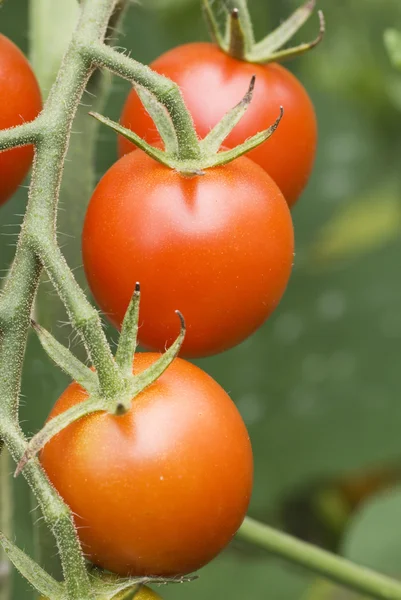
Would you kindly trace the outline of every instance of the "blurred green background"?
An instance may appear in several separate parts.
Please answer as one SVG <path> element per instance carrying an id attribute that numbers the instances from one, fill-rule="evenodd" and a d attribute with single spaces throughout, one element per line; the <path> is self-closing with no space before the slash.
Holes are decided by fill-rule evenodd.
<path id="1" fill-rule="evenodd" d="M 318 155 L 311 183 L 293 212 L 297 246 L 294 271 L 285 298 L 274 315 L 255 336 L 223 355 L 198 361 L 233 397 L 249 428 L 255 455 L 255 483 L 250 515 L 394 576 L 401 576 L 401 251 L 401 77 L 392 67 L 383 46 L 383 33 L 388 27 L 401 26 L 400 0 L 320 0 L 328 23 L 325 39 L 317 50 L 288 64 L 306 86 L 316 106 L 320 135 Z M 167 599 L 350 600 L 356 596 L 322 581 L 237 540 L 190 584 L 168 586 L 159 591 Z M 118 44 L 130 50 L 133 57 L 146 63 L 176 44 L 208 38 L 198 0 L 148 0 L 131 6 Z M 96 130 L 86 113 L 96 100 L 86 94 L 76 122 L 62 190 L 59 235 L 67 256 L 80 281 L 84 283 L 80 254 L 80 230 L 86 203 L 93 185 L 91 137 Z M 0 12 L 1 30 L 31 56 L 46 94 L 70 23 L 60 17 L 61 6 L 55 6 L 54 27 L 48 27 L 49 15 L 40 15 L 41 0 L 8 0 Z M 52 365 L 32 337 L 29 344 L 21 403 L 21 420 L 28 435 L 37 431 L 68 379 Z M 57 558 L 52 539 L 42 531 L 40 515 L 21 477 L 14 484 L 15 537 L 19 545 L 57 574 Z M 0 268 L 4 271 L 10 263 L 28 192 L 23 187 L 0 211 Z M 277 24 L 300 4 L 293 0 L 249 0 L 258 37 Z M 45 285 L 39 297 L 38 318 L 60 338 L 75 343 L 53 290 Z M 102 128 L 97 139 L 95 180 L 117 159 L 114 135 Z M 116 120 L 130 85 L 114 78 L 104 113 Z M 37 596 L 19 576 L 14 576 L 14 600 L 30 600 Z M 314 38 L 318 21 L 313 17 L 297 37 L 300 42 Z M 36 45 L 41 26 L 47 44 Z"/>

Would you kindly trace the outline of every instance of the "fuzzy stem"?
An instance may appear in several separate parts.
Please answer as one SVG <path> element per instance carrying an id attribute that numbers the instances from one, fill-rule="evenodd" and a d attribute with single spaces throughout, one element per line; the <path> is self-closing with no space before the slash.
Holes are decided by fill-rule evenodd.
<path id="1" fill-rule="evenodd" d="M 10 463 L 8 451 L 4 448 L 0 454 L 0 531 L 9 537 L 12 535 L 12 489 L 10 475 Z M 11 596 L 11 582 L 10 563 L 4 551 L 0 548 L 0 600 L 9 600 Z"/>
<path id="2" fill-rule="evenodd" d="M 73 119 L 92 69 L 77 48 L 80 33 L 86 40 L 102 41 L 116 0 L 88 0 L 82 7 L 81 17 L 57 78 L 40 119 L 35 122 L 40 128 L 40 133 L 36 126 L 26 125 L 2 132 L 0 136 L 0 148 L 7 148 L 36 141 L 36 149 L 27 212 L 18 242 L 16 256 L 5 282 L 3 293 L 0 299 L 0 371 L 1 425 L 0 435 L 7 445 L 14 459 L 19 461 L 25 450 L 26 442 L 16 423 L 16 411 L 20 387 L 21 373 L 31 312 L 39 280 L 41 264 L 36 243 L 39 239 L 44 243 L 55 238 L 56 211 L 63 163 L 67 149 Z M 55 535 L 62 562 L 67 589 L 67 597 L 71 600 L 85 600 L 91 598 L 90 585 L 70 512 L 51 486 L 35 460 L 24 469 L 24 474 L 38 499 L 46 520 Z M 53 266 L 53 258 L 58 259 L 55 241 L 53 245 L 54 255 L 48 262 Z M 69 270 L 65 264 L 65 271 L 68 279 Z M 102 331 L 99 319 L 97 331 Z"/>
<path id="3" fill-rule="evenodd" d="M 165 108 L 170 116 L 177 136 L 178 148 L 178 159 L 183 160 L 199 159 L 200 153 L 198 139 L 194 127 L 192 118 L 185 106 L 178 86 L 170 80 L 155 73 L 148 67 L 137 62 L 132 59 L 101 43 L 84 46 L 84 56 L 98 66 L 106 68 L 123 78 L 127 79 L 147 89 Z"/>
<path id="4" fill-rule="evenodd" d="M 65 579 L 67 586 L 68 600 L 88 600 L 92 598 L 89 581 L 72 517 L 68 508 L 49 483 L 37 460 L 32 460 L 24 470 L 24 476 L 37 498 L 45 520 L 55 536 L 57 541 Z M 25 438 L 18 425 L 5 417 L 0 418 L 0 435 L 4 440 L 13 458 L 17 463 L 22 457 L 26 447 Z"/>
<path id="5" fill-rule="evenodd" d="M 89 302 L 84 293 L 76 281 L 53 237 L 50 239 L 32 232 L 29 241 L 40 257 L 46 271 L 54 285 L 66 308 L 73 326 L 80 334 L 87 350 L 90 358 L 98 373 L 100 388 L 104 395 L 111 398 L 120 392 L 122 384 L 120 372 L 114 360 L 104 332 L 98 312 Z"/>
<path id="6" fill-rule="evenodd" d="M 0 151 L 6 150 L 15 147 L 35 143 L 39 138 L 41 134 L 41 119 L 39 116 L 37 119 L 31 122 L 24 123 L 20 125 L 6 129 L 0 131 Z"/>

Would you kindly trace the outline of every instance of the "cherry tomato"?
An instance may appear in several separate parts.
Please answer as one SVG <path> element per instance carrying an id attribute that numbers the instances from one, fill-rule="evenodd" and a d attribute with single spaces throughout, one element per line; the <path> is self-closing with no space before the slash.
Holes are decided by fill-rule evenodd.
<path id="1" fill-rule="evenodd" d="M 181 359 L 176 359 L 159 379 L 133 400 L 131 409 L 122 417 L 103 413 L 90 415 L 71 425 L 56 436 L 45 446 L 41 454 L 41 461 L 52 483 L 72 510 L 84 551 L 94 564 L 123 575 L 138 575 L 173 576 L 197 570 L 212 559 L 228 544 L 244 518 L 251 494 L 253 471 L 252 451 L 247 431 L 240 415 L 231 399 L 215 381 L 199 368 Z M 63 393 L 50 414 L 52 418 L 87 398 L 88 394 L 74 382 Z M 160 356 L 154 353 L 135 355 L 134 370 L 137 374 L 151 365 Z"/>
<path id="2" fill-rule="evenodd" d="M 199 136 L 204 137 L 226 112 L 240 101 L 247 89 L 252 75 L 256 75 L 256 83 L 252 101 L 245 115 L 224 142 L 227 147 L 234 147 L 256 133 L 268 128 L 277 118 L 280 105 L 284 106 L 284 116 L 278 129 L 269 140 L 247 155 L 268 172 L 280 188 L 290 206 L 294 204 L 308 182 L 314 161 L 317 139 L 317 128 L 315 112 L 311 100 L 298 79 L 283 67 L 276 63 L 261 65 L 252 64 L 232 58 L 210 43 L 191 43 L 173 49 L 164 54 L 151 64 L 151 68 L 173 80 L 179 85 L 188 108 L 192 115 Z M 160 139 L 154 124 L 142 105 L 135 91 L 130 92 L 121 116 L 121 125 L 131 129 L 151 143 Z M 134 149 L 133 145 L 125 138 L 119 136 L 119 156 Z"/>
<path id="3" fill-rule="evenodd" d="M 293 260 L 293 225 L 288 207 L 277 185 L 258 165 L 243 157 L 223 167 L 208 169 L 203 176 L 186 177 L 158 163 L 139 150 L 125 156 L 112 166 L 99 183 L 90 201 L 83 229 L 83 256 L 86 275 L 94 296 L 105 313 L 116 326 L 120 326 L 137 280 L 141 284 L 142 296 L 140 311 L 139 341 L 147 348 L 161 351 L 177 337 L 179 326 L 174 310 L 179 309 L 186 319 L 187 331 L 182 350 L 182 354 L 193 357 L 214 354 L 236 345 L 256 330 L 277 306 L 288 282 Z"/>
<path id="4" fill-rule="evenodd" d="M 5 129 L 35 119 L 42 107 L 40 91 L 34 74 L 27 60 L 21 51 L 6 37 L 0 33 L 0 129 Z M 25 146 L 5 151 L 0 153 L 0 205 L 6 201 L 16 190 L 26 175 L 33 159 L 33 146 Z"/>

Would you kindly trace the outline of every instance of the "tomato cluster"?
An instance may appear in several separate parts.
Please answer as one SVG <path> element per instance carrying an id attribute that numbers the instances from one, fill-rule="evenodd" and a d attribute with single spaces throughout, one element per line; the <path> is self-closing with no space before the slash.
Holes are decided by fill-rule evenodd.
<path id="1" fill-rule="evenodd" d="M 314 160 L 317 132 L 313 105 L 299 81 L 279 64 L 255 65 L 229 56 L 211 44 L 189 44 L 169 51 L 154 62 L 151 68 L 176 82 L 192 115 L 197 133 L 202 139 L 243 96 L 252 75 L 256 75 L 257 87 L 249 109 L 224 142 L 231 149 L 273 123 L 280 105 L 284 105 L 285 119 L 270 141 L 225 165 L 188 173 L 170 168 L 132 146 L 124 137 L 119 139 L 120 158 L 100 180 L 90 201 L 83 229 L 83 258 L 86 275 L 94 297 L 111 322 L 120 329 L 137 281 L 141 284 L 142 298 L 139 316 L 139 342 L 152 352 L 134 355 L 133 371 L 136 376 L 153 365 L 161 353 L 178 335 L 176 308 L 184 314 L 188 330 L 180 354 L 189 357 L 203 357 L 227 350 L 243 341 L 260 327 L 279 304 L 291 274 L 294 249 L 294 235 L 290 209 L 306 185 Z M 189 573 L 205 565 L 229 543 L 246 514 L 252 490 L 253 460 L 249 436 L 236 406 L 222 388 L 201 369 L 177 357 L 160 377 L 135 397 L 128 412 L 122 416 L 101 412 L 86 416 L 58 433 L 41 451 L 41 462 L 52 483 L 71 508 L 85 555 L 96 565 L 122 575 L 167 577 Z M 8 39 L 0 37 L 0 80 L 7 86 L 8 68 L 15 74 L 9 93 L 10 105 L 0 116 L 0 128 L 34 118 L 41 109 L 40 93 L 28 63 Z M 0 202 L 5 200 L 20 183 L 33 158 L 30 147 L 10 151 L 0 155 L 0 177 Z M 133 89 L 126 102 L 120 121 L 159 149 L 162 143 L 154 124 Z M 90 392 L 73 382 L 54 405 L 49 420 L 87 399 Z M 137 598 L 158 597 L 143 587 Z"/>

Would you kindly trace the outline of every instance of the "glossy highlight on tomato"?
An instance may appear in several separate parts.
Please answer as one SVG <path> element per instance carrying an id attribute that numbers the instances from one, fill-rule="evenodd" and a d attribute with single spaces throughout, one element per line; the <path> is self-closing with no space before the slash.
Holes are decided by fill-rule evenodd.
<path id="1" fill-rule="evenodd" d="M 42 104 L 40 90 L 34 74 L 25 56 L 14 43 L 5 36 L 0 34 L 0 129 L 6 129 L 32 120 L 41 112 Z M 0 153 L 0 205 L 4 203 L 16 190 L 26 176 L 33 159 L 33 146 L 25 146 L 4 151 Z"/>
<path id="2" fill-rule="evenodd" d="M 141 295 L 139 338 L 141 344 L 149 349 L 163 351 L 178 335 L 179 327 L 174 310 L 179 309 L 185 317 L 187 330 L 181 354 L 194 357 L 216 354 L 236 345 L 257 330 L 277 306 L 287 285 L 293 262 L 293 225 L 288 207 L 278 187 L 260 167 L 244 156 L 222 167 L 206 170 L 203 176 L 186 177 L 156 162 L 140 150 L 128 154 L 114 164 L 100 181 L 90 201 L 83 229 L 83 258 L 86 275 L 95 298 L 106 315 L 119 328 L 137 282 L 141 284 Z"/>
<path id="3" fill-rule="evenodd" d="M 190 43 L 173 49 L 162 55 L 150 65 L 153 70 L 170 78 L 180 86 L 186 104 L 193 117 L 197 132 L 201 138 L 207 135 L 213 126 L 244 96 L 252 76 L 256 75 L 256 83 L 251 103 L 245 115 L 224 142 L 225 146 L 231 148 L 243 142 L 254 134 L 268 128 L 276 120 L 281 104 L 284 109 L 284 116 L 277 130 L 269 140 L 250 152 L 248 156 L 262 167 L 276 182 L 290 206 L 294 204 L 306 186 L 312 170 L 317 145 L 317 124 L 313 105 L 305 89 L 296 77 L 284 67 L 276 63 L 264 65 L 251 64 L 231 57 L 211 43 Z M 127 98 L 120 120 L 122 125 L 133 130 L 150 143 L 160 140 L 156 127 L 133 89 Z M 120 156 L 134 149 L 134 145 L 121 135 L 118 142 Z"/>
<path id="4" fill-rule="evenodd" d="M 51 440 L 42 450 L 40 459 L 52 483 L 72 510 L 84 551 L 94 564 L 123 575 L 138 575 L 173 576 L 189 573 L 205 565 L 229 543 L 244 518 L 250 499 L 253 475 L 252 452 L 247 430 L 235 405 L 223 389 L 201 369 L 181 359 L 176 359 L 159 379 L 134 399 L 130 410 L 122 416 L 99 413 L 90 415 L 69 426 Z M 74 382 L 68 387 L 55 404 L 49 418 L 54 417 L 87 398 L 88 394 Z M 151 365 L 160 355 L 153 353 L 135 355 L 134 372 L 139 373 Z"/>

